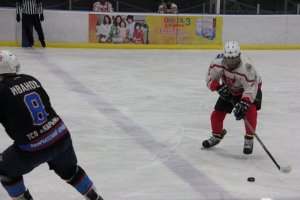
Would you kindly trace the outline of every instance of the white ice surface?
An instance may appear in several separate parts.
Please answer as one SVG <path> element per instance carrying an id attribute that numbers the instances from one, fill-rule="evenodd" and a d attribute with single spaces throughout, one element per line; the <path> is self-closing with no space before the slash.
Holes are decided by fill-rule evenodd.
<path id="1" fill-rule="evenodd" d="M 236 121 L 232 115 L 228 115 L 225 121 L 225 127 L 228 133 L 220 145 L 208 150 L 201 150 L 201 142 L 210 136 L 210 114 L 218 96 L 206 88 L 205 77 L 210 61 L 220 51 L 184 50 L 108 50 L 86 49 L 40 49 L 2 48 L 11 50 L 20 60 L 22 73 L 31 74 L 40 80 L 50 96 L 53 106 L 63 119 L 71 132 L 79 163 L 86 171 L 105 200 L 300 200 L 300 81 L 300 51 L 242 51 L 251 58 L 263 79 L 263 107 L 259 112 L 257 133 L 280 165 L 285 166 L 292 164 L 292 172 L 288 174 L 281 174 L 257 141 L 255 141 L 254 153 L 249 157 L 242 154 L 244 129 L 242 121 Z M 59 178 L 53 171 L 48 171 L 48 165 L 44 164 L 23 177 L 35 200 L 78 200 L 83 199 L 75 190 Z M 1 127 L 0 151 L 12 143 Z M 0 200 L 10 199 L 2 186 L 0 192 Z M 251 183 L 246 181 L 249 176 L 257 178 L 255 182 Z"/>

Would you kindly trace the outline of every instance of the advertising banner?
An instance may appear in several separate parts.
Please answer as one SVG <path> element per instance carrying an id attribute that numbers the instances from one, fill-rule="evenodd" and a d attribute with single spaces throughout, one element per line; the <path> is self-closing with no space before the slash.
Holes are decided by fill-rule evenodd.
<path id="1" fill-rule="evenodd" d="M 100 14 L 90 14 L 89 21 L 89 43 L 132 44 L 174 44 L 197 45 L 218 45 L 222 44 L 222 33 L 223 19 L 219 16 L 205 16 L 201 15 L 197 16 L 165 15 L 132 15 L 110 14 Z"/>
<path id="2" fill-rule="evenodd" d="M 158 44 L 191 44 L 198 45 L 196 44 L 205 45 L 217 45 L 222 44 L 222 17 L 209 16 L 147 16 L 146 21 L 150 28 L 150 39 L 151 43 Z"/>
<path id="3" fill-rule="evenodd" d="M 149 30 L 145 20 L 145 15 L 132 15 L 110 14 L 89 14 L 89 43 L 101 43 L 124 44 L 149 44 Z"/>

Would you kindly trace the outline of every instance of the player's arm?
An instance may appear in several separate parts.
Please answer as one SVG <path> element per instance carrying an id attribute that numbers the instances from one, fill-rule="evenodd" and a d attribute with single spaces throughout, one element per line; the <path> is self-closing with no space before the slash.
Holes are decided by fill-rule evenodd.
<path id="1" fill-rule="evenodd" d="M 240 80 L 244 88 L 244 91 L 242 95 L 241 99 L 237 104 L 234 111 L 234 114 L 237 120 L 239 120 L 243 119 L 251 105 L 254 101 L 258 90 L 258 81 L 256 78 L 255 70 L 253 69 L 252 65 L 246 65 L 245 69 L 247 69 L 243 71 L 243 76 L 241 76 Z"/>
<path id="2" fill-rule="evenodd" d="M 244 70 L 244 72 L 245 76 L 241 78 L 241 81 L 244 88 L 244 91 L 241 99 L 249 103 L 253 103 L 255 99 L 258 89 L 258 83 L 259 85 L 255 71 L 252 65 L 250 64 L 246 64 Z"/>
<path id="3" fill-rule="evenodd" d="M 114 12 L 114 11 L 113 7 L 111 3 L 109 3 L 108 6 L 108 11 L 110 12 Z"/>
<path id="4" fill-rule="evenodd" d="M 20 22 L 21 18 L 20 15 L 22 11 L 22 1 L 21 0 L 17 0 L 16 3 L 16 18 L 17 22 Z"/>
<path id="5" fill-rule="evenodd" d="M 164 6 L 162 5 L 160 5 L 158 9 L 158 13 L 161 14 L 165 13 L 164 12 Z"/>
<path id="6" fill-rule="evenodd" d="M 209 67 L 208 71 L 206 75 L 206 83 L 208 88 L 212 91 L 216 91 L 217 89 L 220 85 L 220 81 L 223 68 L 218 62 L 217 59 L 218 59 L 218 55 L 215 60 L 212 61 Z"/>
<path id="7" fill-rule="evenodd" d="M 179 13 L 178 12 L 178 9 L 177 4 L 176 6 L 173 2 L 172 6 L 171 10 L 172 8 L 172 13 L 175 14 Z"/>
<path id="8" fill-rule="evenodd" d="M 232 97 L 232 93 L 229 87 L 225 84 L 220 84 L 221 74 L 222 76 L 223 67 L 213 62 L 212 63 L 209 68 L 206 78 L 207 87 L 212 91 L 217 91 L 221 97 L 222 98 L 227 101 L 229 101 Z"/>
<path id="9" fill-rule="evenodd" d="M 98 11 L 97 7 L 97 3 L 96 1 L 93 5 L 93 7 L 92 11 L 97 12 Z"/>

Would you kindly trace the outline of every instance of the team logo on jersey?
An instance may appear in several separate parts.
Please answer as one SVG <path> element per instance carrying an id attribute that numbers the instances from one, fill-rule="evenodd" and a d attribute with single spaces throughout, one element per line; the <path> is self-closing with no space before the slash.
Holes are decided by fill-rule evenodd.
<path id="1" fill-rule="evenodd" d="M 234 79 L 232 79 L 226 76 L 224 76 L 224 80 L 225 80 L 227 85 L 232 86 L 235 84 L 236 80 Z"/>
<path id="2" fill-rule="evenodd" d="M 252 65 L 248 63 L 245 65 L 247 71 L 249 71 L 249 73 L 252 69 Z"/>

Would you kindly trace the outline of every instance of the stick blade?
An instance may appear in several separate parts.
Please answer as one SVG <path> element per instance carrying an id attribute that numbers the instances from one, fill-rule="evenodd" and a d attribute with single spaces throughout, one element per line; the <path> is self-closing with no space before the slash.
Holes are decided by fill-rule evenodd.
<path id="1" fill-rule="evenodd" d="M 292 169 L 291 165 L 290 165 L 286 167 L 280 167 L 280 171 L 283 173 L 290 173 Z"/>

